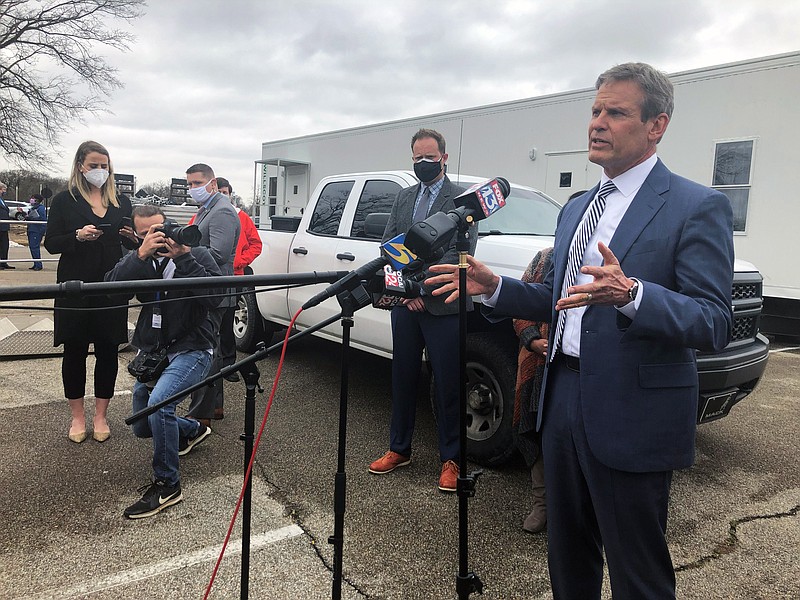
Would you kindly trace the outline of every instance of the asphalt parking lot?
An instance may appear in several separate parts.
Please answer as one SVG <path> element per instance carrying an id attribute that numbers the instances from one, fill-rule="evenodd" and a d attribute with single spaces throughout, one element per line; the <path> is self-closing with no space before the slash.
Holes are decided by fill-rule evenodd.
<path id="1" fill-rule="evenodd" d="M 68 411 L 60 386 L 60 358 L 36 355 L 25 359 L 0 358 L 0 524 L 0 598 L 203 598 L 242 483 L 244 384 L 226 382 L 226 419 L 213 423 L 213 437 L 181 461 L 184 502 L 139 523 L 122 519 L 122 510 L 137 498 L 136 488 L 149 481 L 150 444 L 134 437 L 123 422 L 130 409 L 131 380 L 125 369 L 130 352 L 121 354 L 117 393 L 110 409 L 111 439 L 103 445 L 90 440 L 78 446 L 67 439 Z M 800 597 L 800 472 L 796 446 L 800 435 L 797 391 L 800 387 L 800 350 L 790 343 L 776 344 L 763 383 L 726 418 L 698 429 L 696 466 L 674 476 L 668 537 L 677 573 L 679 599 L 794 599 Z M 366 465 L 386 449 L 389 413 L 389 361 L 357 352 L 351 363 L 346 467 L 348 479 L 345 527 L 343 599 L 454 599 L 458 559 L 457 498 L 437 492 L 438 463 L 434 430 L 427 398 L 421 393 L 414 463 L 388 476 L 369 475 Z M 333 499 L 340 380 L 338 346 L 321 340 L 305 340 L 291 348 L 257 457 L 254 479 L 249 597 L 271 599 L 331 598 Z M 523 534 L 519 525 L 529 509 L 527 473 L 518 462 L 499 469 L 485 469 L 470 507 L 469 565 L 484 582 L 484 599 L 550 598 L 544 536 Z M 210 598 L 239 598 L 241 562 L 235 548 L 226 555 Z M 54 282 L 54 266 L 41 272 L 3 272 L 2 286 Z M 260 362 L 262 386 L 269 389 L 277 364 L 277 356 Z M 266 404 L 266 394 L 257 397 L 259 423 Z M 0 304 L 0 320 L 9 313 Z"/>

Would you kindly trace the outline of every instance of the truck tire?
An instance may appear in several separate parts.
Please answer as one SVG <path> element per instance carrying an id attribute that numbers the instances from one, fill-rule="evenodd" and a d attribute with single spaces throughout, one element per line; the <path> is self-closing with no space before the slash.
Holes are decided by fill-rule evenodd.
<path id="1" fill-rule="evenodd" d="M 468 439 L 467 456 L 473 462 L 489 467 L 498 466 L 508 461 L 514 453 L 515 446 L 512 428 L 516 378 L 516 365 L 515 346 L 505 336 L 485 333 L 469 334 L 467 338 L 467 435 Z M 435 383 L 432 375 L 430 393 L 435 417 Z"/>
<path id="2" fill-rule="evenodd" d="M 233 328 L 236 346 L 237 350 L 244 352 L 251 353 L 256 349 L 257 344 L 265 338 L 263 323 L 256 301 L 254 292 L 240 294 L 237 299 L 237 305 L 235 311 L 233 323 Z"/>

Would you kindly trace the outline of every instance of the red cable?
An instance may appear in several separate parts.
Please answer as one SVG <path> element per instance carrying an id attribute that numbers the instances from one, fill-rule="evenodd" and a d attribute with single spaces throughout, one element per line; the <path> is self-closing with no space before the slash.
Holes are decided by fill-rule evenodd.
<path id="1" fill-rule="evenodd" d="M 245 493 L 246 487 L 250 479 L 252 469 L 263 431 L 265 427 L 273 400 L 279 381 L 284 361 L 287 346 L 287 342 L 295 322 L 302 310 L 302 308 L 295 314 L 287 328 L 279 362 L 270 394 L 262 422 L 255 440 L 250 460 L 246 470 L 241 491 L 236 504 L 221 550 L 208 585 L 202 600 L 205 600 L 208 598 L 226 549 Z"/>

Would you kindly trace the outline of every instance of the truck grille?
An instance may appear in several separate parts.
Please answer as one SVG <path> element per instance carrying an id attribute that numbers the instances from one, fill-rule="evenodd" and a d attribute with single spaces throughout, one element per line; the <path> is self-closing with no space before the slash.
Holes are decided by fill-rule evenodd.
<path id="1" fill-rule="evenodd" d="M 758 272 L 736 272 L 732 287 L 732 297 L 733 317 L 731 345 L 742 345 L 754 340 L 759 331 L 762 302 L 762 278 Z"/>
<path id="2" fill-rule="evenodd" d="M 734 342 L 744 340 L 749 340 L 755 337 L 757 333 L 756 327 L 757 317 L 751 316 L 745 317 L 735 317 L 733 322 L 731 342 Z"/>
<path id="3" fill-rule="evenodd" d="M 734 282 L 732 289 L 732 298 L 734 301 L 747 299 L 760 298 L 760 290 L 761 286 L 760 283 L 752 282 L 742 282 L 744 283 Z"/>

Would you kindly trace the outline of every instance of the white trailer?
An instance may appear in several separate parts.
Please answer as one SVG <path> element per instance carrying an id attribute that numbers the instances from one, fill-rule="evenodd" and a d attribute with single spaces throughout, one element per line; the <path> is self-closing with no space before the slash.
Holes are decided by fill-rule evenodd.
<path id="1" fill-rule="evenodd" d="M 800 188 L 800 169 L 792 162 L 800 157 L 796 144 L 800 137 L 800 124 L 794 103 L 800 99 L 800 51 L 671 74 L 675 88 L 675 111 L 667 133 L 657 152 L 672 171 L 727 193 L 735 214 L 735 247 L 737 256 L 754 263 L 764 276 L 762 330 L 769 332 L 800 336 L 800 271 L 794 263 L 793 239 L 800 219 L 800 202 L 793 196 Z M 600 168 L 587 160 L 587 126 L 595 88 L 584 89 L 264 143 L 255 171 L 257 212 L 263 222 L 268 216 L 300 216 L 312 189 L 325 176 L 343 172 L 403 169 L 411 165 L 410 138 L 419 127 L 435 128 L 445 136 L 452 171 L 497 175 L 542 190 L 562 204 L 573 192 L 589 188 L 599 180 Z"/>

